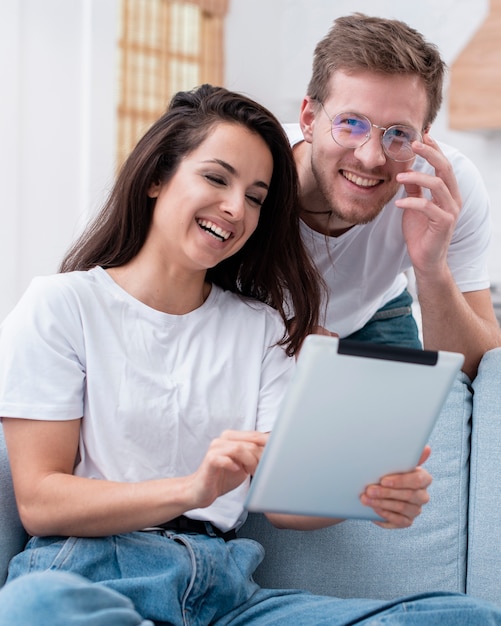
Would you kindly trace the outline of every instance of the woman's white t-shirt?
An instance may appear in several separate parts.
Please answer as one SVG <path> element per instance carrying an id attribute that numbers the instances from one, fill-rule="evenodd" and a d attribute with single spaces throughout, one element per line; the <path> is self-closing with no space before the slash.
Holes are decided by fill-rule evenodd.
<path id="1" fill-rule="evenodd" d="M 89 271 L 65 273 L 34 279 L 19 303 L 0 327 L 0 416 L 48 420 L 69 420 L 83 417 L 78 461 L 74 474 L 91 478 L 118 481 L 135 481 L 188 475 L 197 469 L 211 441 L 226 429 L 271 431 L 286 385 L 295 364 L 276 343 L 283 337 L 284 326 L 277 312 L 262 303 L 242 298 L 213 285 L 209 296 L 201 307 L 185 315 L 171 315 L 154 310 L 134 298 L 116 284 L 104 269 L 97 267 Z M 248 483 L 219 498 L 210 507 L 187 513 L 193 518 L 209 520 L 225 531 L 244 522 L 243 502 Z"/>

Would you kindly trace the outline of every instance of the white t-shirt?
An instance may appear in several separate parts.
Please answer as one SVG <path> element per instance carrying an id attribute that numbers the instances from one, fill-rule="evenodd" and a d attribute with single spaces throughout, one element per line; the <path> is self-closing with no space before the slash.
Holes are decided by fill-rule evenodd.
<path id="1" fill-rule="evenodd" d="M 277 312 L 262 303 L 244 299 L 213 285 L 209 296 L 201 307 L 185 315 L 169 315 L 148 307 L 121 289 L 101 267 L 85 272 L 73 272 L 34 279 L 19 303 L 0 327 L 0 416 L 48 420 L 69 420 L 83 417 L 78 462 L 74 474 L 91 478 L 130 482 L 187 475 L 197 469 L 211 441 L 225 429 L 271 431 L 281 399 L 294 367 L 294 362 L 276 342 L 283 337 L 284 326 Z M 248 486 L 244 485 L 219 498 L 209 508 L 188 512 L 192 518 L 209 520 L 224 531 L 237 526 L 245 520 L 243 502 Z"/>
<path id="2" fill-rule="evenodd" d="M 331 237 L 318 233 L 301 222 L 303 239 L 315 263 L 321 272 L 328 287 L 328 300 L 323 325 L 345 337 L 363 327 L 379 308 L 400 294 L 407 284 L 406 272 L 412 267 L 403 236 L 401 226 L 402 211 L 395 206 L 394 200 L 403 197 L 405 192 L 403 185 L 392 201 L 385 206 L 379 216 L 369 224 L 357 225 L 338 237 Z M 448 264 L 460 291 L 465 292 L 489 288 L 488 265 L 488 249 L 491 231 L 491 221 L 489 200 L 484 183 L 476 167 L 458 150 L 441 143 L 440 147 L 451 164 L 458 182 L 463 203 L 448 252 Z M 304 139 L 299 124 L 286 124 L 285 128 L 292 146 Z M 422 158 L 417 156 L 412 169 L 433 174 L 435 170 Z"/>

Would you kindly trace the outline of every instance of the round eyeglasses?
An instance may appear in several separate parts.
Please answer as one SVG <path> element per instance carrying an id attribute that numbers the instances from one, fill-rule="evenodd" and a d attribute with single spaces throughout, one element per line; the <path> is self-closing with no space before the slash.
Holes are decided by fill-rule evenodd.
<path id="1" fill-rule="evenodd" d="M 334 140 L 341 147 L 353 149 L 359 148 L 370 140 L 372 132 L 372 127 L 382 131 L 381 144 L 385 155 L 396 162 L 404 162 L 412 160 L 415 156 L 412 147 L 412 141 L 422 141 L 422 135 L 411 126 L 403 125 L 393 125 L 387 128 L 373 124 L 366 116 L 356 113 L 348 112 L 340 113 L 331 118 L 325 110 L 324 105 L 320 103 L 325 113 L 331 122 L 331 133 Z"/>

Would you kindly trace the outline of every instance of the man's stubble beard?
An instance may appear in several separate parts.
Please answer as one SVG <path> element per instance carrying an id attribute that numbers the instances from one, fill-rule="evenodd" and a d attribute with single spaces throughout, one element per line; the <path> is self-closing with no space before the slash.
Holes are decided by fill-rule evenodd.
<path id="1" fill-rule="evenodd" d="M 384 207 L 396 194 L 399 187 L 398 183 L 389 186 L 387 192 L 379 198 L 376 204 L 371 201 L 352 202 L 350 206 L 345 208 L 339 205 L 331 195 L 322 175 L 315 166 L 313 160 L 311 166 L 313 175 L 315 179 L 319 193 L 323 200 L 324 210 L 317 213 L 320 215 L 325 215 L 327 219 L 335 218 L 352 225 L 356 224 L 361 225 L 370 223 L 379 215 Z"/>

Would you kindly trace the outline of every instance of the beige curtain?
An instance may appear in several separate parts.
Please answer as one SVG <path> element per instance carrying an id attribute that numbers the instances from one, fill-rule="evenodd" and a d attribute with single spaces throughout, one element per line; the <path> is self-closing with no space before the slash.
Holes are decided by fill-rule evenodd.
<path id="1" fill-rule="evenodd" d="M 118 145 L 117 149 L 118 163 L 121 164 L 139 138 L 146 130 L 163 112 L 173 94 L 180 90 L 190 89 L 202 83 L 223 84 L 224 74 L 224 19 L 228 6 L 228 0 L 121 0 L 121 15 L 119 49 Z"/>
<path id="2" fill-rule="evenodd" d="M 223 17 L 225 16 L 228 10 L 229 0 L 186 0 L 200 7 L 201 10 L 210 14 L 218 16 Z"/>

